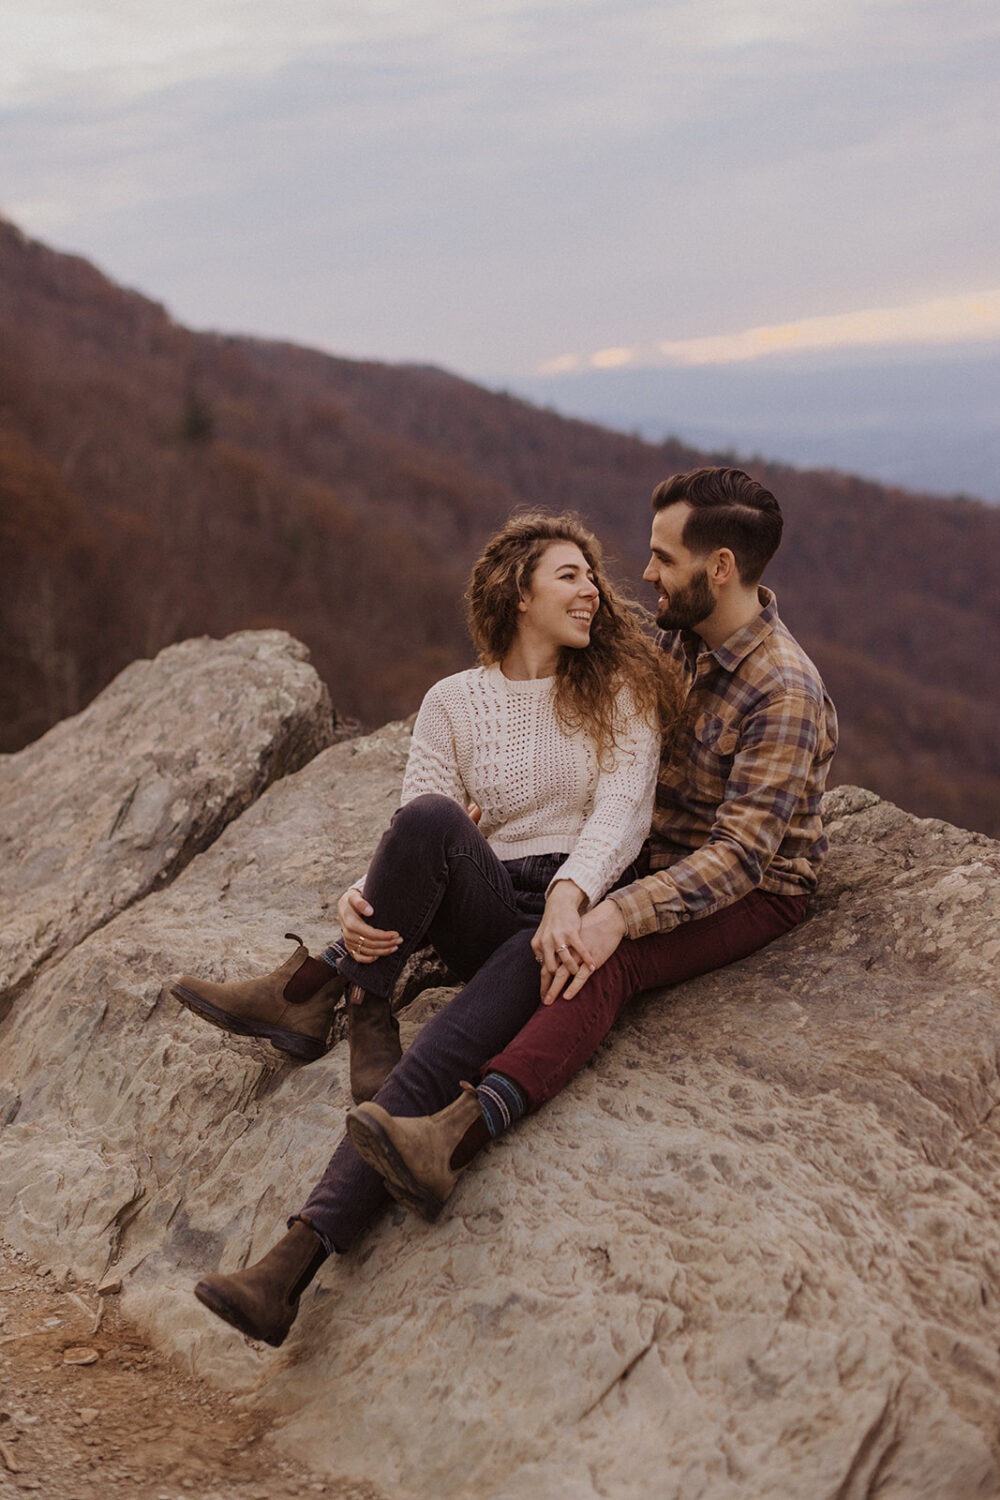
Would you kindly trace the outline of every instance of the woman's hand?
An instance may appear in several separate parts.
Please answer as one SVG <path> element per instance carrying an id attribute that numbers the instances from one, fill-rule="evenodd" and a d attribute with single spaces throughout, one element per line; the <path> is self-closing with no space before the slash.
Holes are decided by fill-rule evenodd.
<path id="1" fill-rule="evenodd" d="M 582 917 L 581 924 L 581 940 L 585 945 L 589 957 L 586 963 L 577 966 L 575 970 L 565 961 L 560 965 L 547 986 L 543 982 L 542 1002 L 550 1006 L 560 995 L 567 1000 L 575 998 L 591 974 L 608 960 L 626 936 L 627 929 L 624 914 L 615 902 L 605 899 Z"/>
<path id="2" fill-rule="evenodd" d="M 352 958 L 357 962 L 365 964 L 373 962 L 394 952 L 402 942 L 402 936 L 397 932 L 382 930 L 370 925 L 365 919 L 374 915 L 373 909 L 358 886 L 352 886 L 342 895 L 337 904 L 338 917 L 345 945 Z"/>
<path id="3" fill-rule="evenodd" d="M 589 974 L 592 970 L 592 960 L 583 937 L 581 907 L 586 901 L 585 893 L 572 880 L 560 880 L 553 885 L 547 898 L 544 913 L 531 942 L 532 949 L 541 967 L 541 993 L 543 1000 L 559 969 L 564 966 L 574 977 L 582 967 Z"/>

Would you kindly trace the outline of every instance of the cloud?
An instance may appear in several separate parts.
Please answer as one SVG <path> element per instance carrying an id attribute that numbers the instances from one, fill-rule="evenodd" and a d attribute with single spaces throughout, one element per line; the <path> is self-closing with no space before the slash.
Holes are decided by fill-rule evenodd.
<path id="1" fill-rule="evenodd" d="M 341 352 L 444 363 L 471 375 L 532 369 L 553 349 L 598 351 L 566 361 L 622 369 L 637 358 L 665 359 L 652 338 L 693 346 L 704 329 L 782 328 L 795 308 L 877 308 L 995 282 L 994 0 L 822 0 L 503 0 L 460 8 L 454 0 L 283 0 L 6 0 L 0 86 L 5 210 L 26 229 L 98 260 L 112 275 L 163 299 L 182 320 L 304 339 Z"/>
<path id="2" fill-rule="evenodd" d="M 6 0 L 4 11 L 4 47 L 0 59 L 0 86 L 8 100 L 41 98 L 80 79 L 123 97 L 133 97 L 196 78 L 249 78 L 277 71 L 292 61 L 363 45 L 378 45 L 401 35 L 413 40 L 443 23 L 444 0 L 425 0 L 416 19 L 403 0 L 370 0 L 362 7 L 330 4 L 328 0 L 285 0 L 279 8 L 262 0 L 150 0 L 126 5 L 120 0 Z"/>
<path id="3" fill-rule="evenodd" d="M 755 327 L 735 333 L 679 340 L 663 340 L 654 345 L 634 347 L 615 346 L 586 355 L 566 354 L 541 362 L 536 373 L 543 375 L 565 374 L 577 371 L 668 366 L 726 365 L 765 358 L 771 355 L 847 349 L 981 342 L 1000 338 L 1000 288 L 968 296 L 940 298 L 907 306 L 882 308 L 808 318 L 788 323 Z"/>

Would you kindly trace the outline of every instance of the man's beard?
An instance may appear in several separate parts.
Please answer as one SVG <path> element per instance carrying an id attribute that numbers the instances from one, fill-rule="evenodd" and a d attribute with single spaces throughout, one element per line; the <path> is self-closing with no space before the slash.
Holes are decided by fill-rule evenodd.
<path id="1" fill-rule="evenodd" d="M 655 617 L 659 628 L 666 631 L 673 631 L 685 629 L 694 630 L 712 613 L 716 602 L 708 582 L 707 569 L 703 568 L 686 586 L 670 594 L 666 605 Z"/>

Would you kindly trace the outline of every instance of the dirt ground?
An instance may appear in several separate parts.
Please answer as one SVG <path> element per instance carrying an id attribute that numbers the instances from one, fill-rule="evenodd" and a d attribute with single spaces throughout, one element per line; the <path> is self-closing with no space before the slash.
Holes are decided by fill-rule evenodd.
<path id="1" fill-rule="evenodd" d="M 57 1282 L 0 1241 L 0 1500 L 37 1494 L 40 1500 L 272 1500 L 303 1496 L 333 1500 L 385 1500 L 374 1488 L 340 1483 L 296 1467 L 269 1444 L 267 1418 L 235 1407 L 230 1398 L 192 1380 L 146 1344 L 120 1316 L 113 1293 L 102 1297 L 91 1287 Z"/>

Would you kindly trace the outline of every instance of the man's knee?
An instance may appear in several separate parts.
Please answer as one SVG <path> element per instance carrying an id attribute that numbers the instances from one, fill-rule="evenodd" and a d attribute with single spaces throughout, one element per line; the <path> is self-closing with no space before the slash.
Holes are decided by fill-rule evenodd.
<path id="1" fill-rule="evenodd" d="M 562 995 L 549 1005 L 540 1007 L 536 1023 L 539 1028 L 557 1033 L 562 1029 L 573 1030 L 577 1028 L 588 1029 L 592 1026 L 608 1029 L 636 988 L 627 963 L 616 952 L 586 982 L 574 997 L 567 999 Z"/>
<path id="2" fill-rule="evenodd" d="M 622 953 L 622 945 L 591 977 L 580 992 L 580 998 L 588 997 L 589 1006 L 610 1024 L 628 1000 L 637 991 L 635 977 L 629 964 L 627 953 Z"/>

